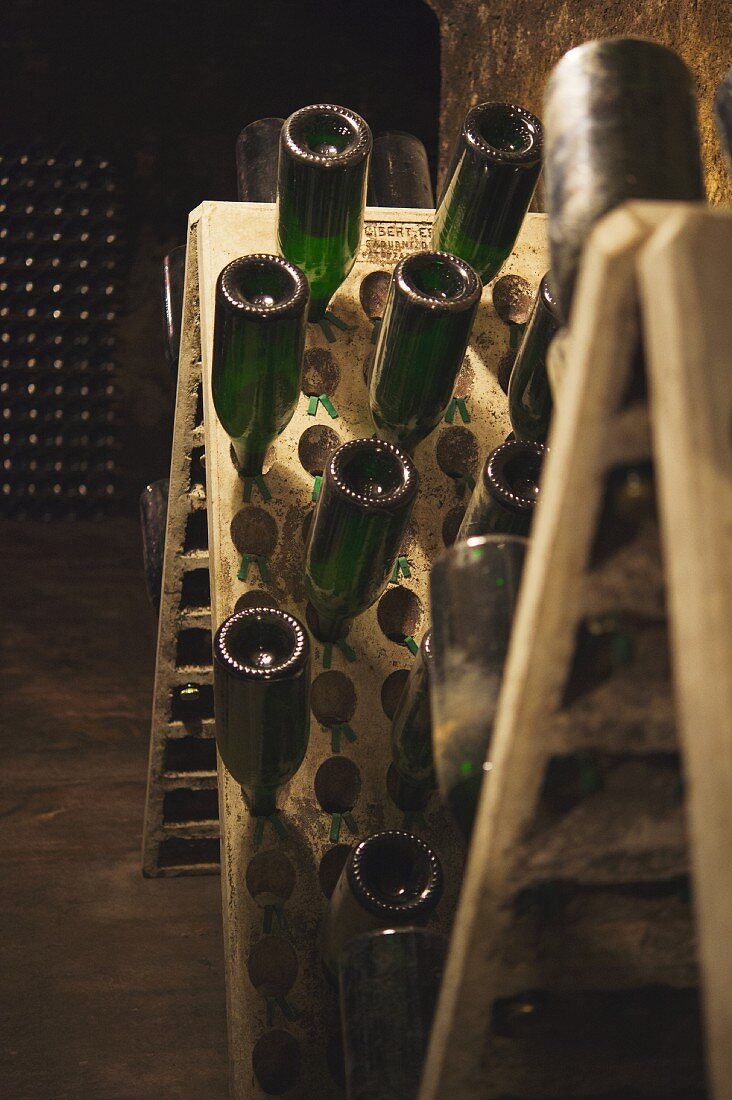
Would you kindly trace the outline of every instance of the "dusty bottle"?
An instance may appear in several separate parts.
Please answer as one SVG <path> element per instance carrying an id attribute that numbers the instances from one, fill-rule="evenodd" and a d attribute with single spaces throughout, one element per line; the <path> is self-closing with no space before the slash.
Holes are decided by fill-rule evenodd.
<path id="1" fill-rule="evenodd" d="M 434 208 L 434 199 L 426 151 L 422 142 L 412 134 L 392 130 L 374 139 L 368 179 L 368 205 L 402 208 Z"/>
<path id="2" fill-rule="evenodd" d="M 374 439 L 360 439 L 343 444 L 333 453 L 325 466 L 322 487 L 307 543 L 305 570 L 307 595 L 317 615 L 316 636 L 324 641 L 335 641 L 346 632 L 351 620 L 371 606 L 385 588 L 397 558 L 417 492 L 419 477 L 416 467 L 408 456 L 389 443 Z"/>
<path id="3" fill-rule="evenodd" d="M 495 719 L 527 540 L 516 536 L 477 536 L 455 543 L 436 560 L 429 578 L 434 654 L 430 680 L 434 759 L 440 797 L 466 839 L 470 837 L 484 775 L 491 768 L 487 757 Z"/>
<path id="4" fill-rule="evenodd" d="M 337 981 L 339 956 L 346 943 L 363 932 L 409 924 L 423 924 L 435 910 L 443 892 L 443 876 L 441 864 L 436 854 L 421 838 L 403 831 L 390 830 L 373 834 L 351 849 L 332 896 L 321 927 L 321 948 L 324 967 L 330 978 Z"/>
<path id="5" fill-rule="evenodd" d="M 486 460 L 459 529 L 458 541 L 474 536 L 492 534 L 505 534 L 528 535 L 540 492 L 540 473 L 546 450 L 542 444 L 509 440 L 493 450 Z"/>
<path id="6" fill-rule="evenodd" d="M 244 798 L 254 816 L 275 813 L 277 791 L 296 773 L 304 758 L 309 738 L 310 645 L 307 631 L 295 617 L 274 608 L 255 607 L 242 610 L 227 618 L 217 631 L 213 646 L 216 735 L 218 750 L 229 773 L 241 785 Z"/>
<path id="7" fill-rule="evenodd" d="M 469 265 L 455 256 L 437 252 L 420 252 L 406 257 L 397 264 L 391 280 L 385 313 L 369 378 L 369 401 L 372 417 L 381 436 L 410 451 L 438 425 L 448 407 L 467 346 L 482 291 L 481 281 Z"/>
<path id="8" fill-rule="evenodd" d="M 309 282 L 311 291 L 309 320 L 316 321 L 322 318 L 333 295 L 351 270 L 360 244 L 365 204 L 368 166 L 372 143 L 371 131 L 363 119 L 352 111 L 332 104 L 320 104 L 303 108 L 287 118 L 281 133 L 277 199 L 277 240 L 282 255 L 303 270 Z"/>
<path id="9" fill-rule="evenodd" d="M 594 224 L 606 213 L 628 199 L 704 201 L 705 193 L 700 157 L 694 88 L 691 75 L 677 53 L 657 43 L 633 38 L 610 38 L 582 44 L 566 53 L 550 74 L 545 93 L 546 157 L 546 182 L 552 286 L 563 316 L 568 319 L 582 249 Z"/>
<path id="10" fill-rule="evenodd" d="M 284 121 L 280 118 L 265 118 L 250 123 L 239 134 L 236 144 L 237 196 L 239 201 L 254 202 L 275 202 L 276 198 L 280 137 Z"/>
<path id="11" fill-rule="evenodd" d="M 473 107 L 467 114 L 458 138 L 434 219 L 432 242 L 435 249 L 452 253 L 467 261 L 486 284 L 496 276 L 512 250 L 532 198 L 541 169 L 543 137 L 542 123 L 530 112 L 517 105 L 488 102 Z"/>
<path id="12" fill-rule="evenodd" d="M 365 933 L 348 942 L 341 952 L 339 962 L 340 1003 L 348 1100 L 416 1100 L 447 951 L 446 937 L 422 928 L 399 928 Z"/>
<path id="13" fill-rule="evenodd" d="M 256 254 L 236 259 L 223 269 L 217 280 L 212 379 L 212 390 L 215 408 L 222 425 L 231 439 L 240 474 L 246 478 L 261 474 L 267 448 L 292 419 L 299 395 L 309 293 L 306 277 L 291 263 L 274 255 Z"/>
<path id="14" fill-rule="evenodd" d="M 536 299 L 511 371 L 508 389 L 509 414 L 516 439 L 544 443 L 548 434 L 552 409 L 552 399 L 547 372 L 546 359 L 549 346 L 561 323 L 558 307 L 548 280 L 547 274 L 541 280 Z"/>

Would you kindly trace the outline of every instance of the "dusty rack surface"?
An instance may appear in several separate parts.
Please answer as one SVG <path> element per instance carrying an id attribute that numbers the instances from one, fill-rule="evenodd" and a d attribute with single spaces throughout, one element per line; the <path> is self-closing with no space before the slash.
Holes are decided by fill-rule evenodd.
<path id="1" fill-rule="evenodd" d="M 403 826 L 405 817 L 387 793 L 390 697 L 413 660 L 405 639 L 421 637 L 428 626 L 428 579 L 430 564 L 452 536 L 483 456 L 510 432 L 506 399 L 496 373 L 516 343 L 516 330 L 495 313 L 491 286 L 485 289 L 473 337 L 456 392 L 466 403 L 415 452 L 422 483 L 404 553 L 410 574 L 389 587 L 379 602 L 356 622 L 347 639 L 357 658 L 353 663 L 335 646 L 326 670 L 323 645 L 314 643 L 312 739 L 304 765 L 279 800 L 287 836 L 281 839 L 269 823 L 260 844 L 236 783 L 219 767 L 222 844 L 222 875 L 232 1096 L 257 1097 L 281 1089 L 292 1097 L 340 1096 L 332 1071 L 338 1004 L 321 973 L 316 940 L 330 861 L 339 859 L 331 831 L 333 809 L 350 810 L 355 836 L 343 818 L 338 842 L 345 845 L 380 828 Z M 332 302 L 332 311 L 349 329 L 333 328 L 334 343 L 316 326 L 309 325 L 302 397 L 292 421 L 275 444 L 265 477 L 267 500 L 255 484 L 248 504 L 230 457 L 229 441 L 218 423 L 210 396 L 215 280 L 224 265 L 241 254 L 276 251 L 273 207 L 265 204 L 206 203 L 191 214 L 190 229 L 197 253 L 204 391 L 213 629 L 254 589 L 304 620 L 306 612 L 303 588 L 304 530 L 313 507 L 314 481 L 324 457 L 323 438 L 333 443 L 373 434 L 364 379 L 373 326 L 362 306 L 372 272 L 389 271 L 403 254 L 430 246 L 430 211 L 368 210 L 361 251 L 352 273 Z M 531 214 L 503 275 L 519 276 L 527 282 L 503 281 L 497 299 L 528 306 L 547 264 L 544 216 Z M 425 814 L 425 828 L 411 823 L 439 850 L 448 885 L 436 925 L 448 928 L 461 879 L 462 851 L 434 796 Z M 273 850 L 286 857 L 294 873 L 291 894 L 285 887 L 280 908 L 263 909 L 258 902 L 269 883 Z M 192 324 L 194 273 L 189 263 L 184 329 Z M 314 795 L 314 777 L 320 768 L 327 794 L 322 807 Z M 326 393 L 338 417 L 319 400 Z"/>
<path id="2" fill-rule="evenodd" d="M 143 873 L 148 876 L 218 873 L 219 866 L 219 834 L 211 652 L 211 626 L 200 332 L 198 311 L 196 239 L 187 252 L 188 279 L 184 310 L 186 322 L 181 339 L 159 622 L 142 855 Z M 179 692 L 191 683 L 199 691 L 199 706 L 194 714 L 186 709 Z"/>

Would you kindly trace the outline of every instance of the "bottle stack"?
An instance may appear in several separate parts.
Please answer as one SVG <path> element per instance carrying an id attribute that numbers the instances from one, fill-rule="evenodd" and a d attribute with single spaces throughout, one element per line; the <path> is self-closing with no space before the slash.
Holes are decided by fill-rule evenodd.
<path id="1" fill-rule="evenodd" d="M 2 515 L 20 518 L 68 518 L 105 514 L 117 493 L 117 445 L 118 413 L 115 401 L 115 324 L 121 308 L 121 291 L 124 272 L 123 221 L 123 183 L 108 158 L 93 152 L 4 147 L 0 148 L 0 406 L 2 446 L 0 489 Z"/>

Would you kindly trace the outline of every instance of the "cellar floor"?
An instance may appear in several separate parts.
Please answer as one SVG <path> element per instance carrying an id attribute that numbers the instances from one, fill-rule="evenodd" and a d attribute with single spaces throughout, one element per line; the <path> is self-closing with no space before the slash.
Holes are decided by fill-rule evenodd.
<path id="1" fill-rule="evenodd" d="M 144 804 L 149 713 L 154 666 L 155 622 L 144 593 L 138 524 L 134 518 L 96 523 L 0 524 L 2 555 L 1 697 L 0 874 L 0 1092 L 11 1100 L 148 1100 L 215 1100 L 226 1097 L 226 1038 L 219 878 L 142 879 L 139 856 Z"/>

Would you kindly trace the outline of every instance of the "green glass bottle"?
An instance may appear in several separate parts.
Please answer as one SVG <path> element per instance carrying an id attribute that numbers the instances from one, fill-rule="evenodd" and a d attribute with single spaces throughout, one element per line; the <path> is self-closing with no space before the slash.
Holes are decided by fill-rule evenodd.
<path id="1" fill-rule="evenodd" d="M 332 895 L 321 927 L 320 938 L 321 955 L 326 974 L 333 980 L 337 980 L 339 957 L 344 946 L 356 936 L 375 929 L 424 924 L 435 910 L 442 896 L 444 882 L 441 863 L 436 853 L 420 838 L 410 833 L 397 830 L 388 830 L 371 835 L 351 849 Z"/>
<path id="2" fill-rule="evenodd" d="M 274 608 L 253 607 L 239 611 L 225 620 L 216 633 L 214 644 L 215 731 L 218 750 L 229 773 L 241 786 L 245 801 L 255 816 L 267 816 L 275 812 L 277 790 L 295 775 L 305 756 L 309 738 L 310 646 L 307 631 L 295 617 Z"/>
<path id="3" fill-rule="evenodd" d="M 360 439 L 343 444 L 332 454 L 325 467 L 322 486 L 307 545 L 305 569 L 307 594 L 317 617 L 315 634 L 321 641 L 334 641 L 345 634 L 352 619 L 368 608 L 386 587 L 398 555 L 417 492 L 419 475 L 411 459 L 390 443 L 375 439 Z"/>
<path id="4" fill-rule="evenodd" d="M 546 450 L 542 444 L 515 440 L 509 440 L 493 450 L 486 460 L 476 487 L 472 495 L 458 532 L 458 542 L 477 535 L 502 534 L 528 535 L 540 492 L 540 473 Z"/>
<path id="5" fill-rule="evenodd" d="M 436 252 L 421 252 L 406 257 L 397 264 L 391 280 L 386 308 L 369 382 L 369 403 L 374 422 L 381 436 L 410 451 L 439 424 L 449 404 L 465 352 L 482 291 L 481 281 L 469 264 L 455 256 Z"/>
<path id="6" fill-rule="evenodd" d="M 429 682 L 430 667 L 432 660 L 432 632 L 427 632 L 422 641 L 419 654 L 414 663 L 393 717 L 391 730 L 392 758 L 400 780 L 410 788 L 427 793 L 435 788 L 436 783 L 432 751 Z"/>
<path id="7" fill-rule="evenodd" d="M 366 122 L 352 110 L 330 104 L 319 104 L 299 109 L 285 121 L 281 135 L 277 199 L 277 235 L 279 249 L 285 257 L 304 271 L 310 283 L 311 295 L 309 319 L 314 322 L 322 318 L 333 295 L 351 270 L 360 244 L 365 204 L 369 157 L 372 146 L 372 134 Z"/>
<path id="8" fill-rule="evenodd" d="M 240 474 L 245 478 L 261 475 L 266 449 L 291 420 L 299 397 L 309 291 L 306 277 L 291 263 L 274 255 L 256 254 L 236 259 L 223 269 L 217 279 L 212 378 L 212 394 L 218 418 L 231 440 Z"/>
<path id="9" fill-rule="evenodd" d="M 432 241 L 434 248 L 455 254 L 471 264 L 485 284 L 496 276 L 513 248 L 541 171 L 543 132 L 541 122 L 524 108 L 511 104 L 489 102 L 478 104 L 468 112 L 456 145 L 434 219 Z"/>
<path id="10" fill-rule="evenodd" d="M 539 290 L 516 357 L 511 372 L 508 389 L 509 415 L 516 439 L 544 443 L 548 434 L 553 406 L 546 365 L 548 348 L 561 323 L 558 306 L 545 274 L 540 283 Z"/>

